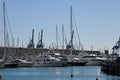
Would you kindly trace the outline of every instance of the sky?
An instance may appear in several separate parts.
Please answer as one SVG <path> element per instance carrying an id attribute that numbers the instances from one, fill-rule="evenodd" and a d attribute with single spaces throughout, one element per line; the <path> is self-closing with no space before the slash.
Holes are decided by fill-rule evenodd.
<path id="1" fill-rule="evenodd" d="M 35 31 L 35 36 L 34 40 L 35 44 L 36 45 L 38 41 L 38 34 L 43 28 L 43 41 L 45 45 L 45 47 L 47 47 L 52 44 L 53 45 L 57 44 L 56 43 L 56 25 L 57 23 L 58 33 L 58 38 L 59 46 L 61 46 L 62 40 L 62 24 L 64 25 L 64 29 L 67 41 L 68 43 L 70 40 L 70 6 L 72 6 L 74 18 L 74 24 L 76 23 L 81 43 L 83 47 L 83 49 L 90 50 L 98 50 L 107 49 L 111 50 L 114 45 L 118 40 L 120 35 L 120 0 L 0 0 L 0 34 L 1 39 L 0 41 L 2 45 L 3 41 L 3 2 L 7 3 L 6 4 L 6 8 L 8 19 L 12 32 L 14 38 L 14 42 L 17 47 L 18 42 L 17 41 L 19 37 L 19 46 L 23 46 L 26 47 L 29 42 L 29 36 L 31 39 L 32 29 L 36 30 Z M 75 25 L 73 25 L 74 31 L 74 42 L 78 43 L 78 42 Z M 76 44 L 73 45 L 77 46 Z"/>

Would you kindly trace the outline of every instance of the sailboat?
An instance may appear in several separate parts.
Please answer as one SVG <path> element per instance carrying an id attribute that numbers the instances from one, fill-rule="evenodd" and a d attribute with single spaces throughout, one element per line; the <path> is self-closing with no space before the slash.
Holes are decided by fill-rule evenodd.
<path id="1" fill-rule="evenodd" d="M 79 56 L 75 55 L 74 55 L 73 51 L 75 50 L 75 46 L 73 44 L 74 31 L 73 28 L 73 18 L 72 20 L 73 16 L 73 13 L 72 6 L 70 6 L 70 30 L 71 38 L 69 42 L 66 47 L 66 49 L 70 50 L 70 54 L 67 56 L 68 60 L 68 65 L 82 66 L 86 64 L 88 62 L 80 60 Z"/>
<path id="2" fill-rule="evenodd" d="M 5 24 L 5 3 L 3 1 L 3 8 L 4 20 L 4 43 L 3 52 L 3 56 L 1 60 L 0 58 L 0 67 L 3 67 L 3 65 L 5 62 L 5 31 L 6 33 L 5 28 L 6 24 L 5 26 L 6 22 Z"/>
<path id="3" fill-rule="evenodd" d="M 10 62 L 9 63 L 6 59 L 6 47 L 7 49 L 6 42 L 6 22 L 5 9 L 5 2 L 3 2 L 3 9 L 4 21 L 4 44 L 3 51 L 4 49 L 3 57 L 0 61 L 0 67 L 5 67 L 3 68 L 10 67 L 15 67 L 19 64 Z"/>

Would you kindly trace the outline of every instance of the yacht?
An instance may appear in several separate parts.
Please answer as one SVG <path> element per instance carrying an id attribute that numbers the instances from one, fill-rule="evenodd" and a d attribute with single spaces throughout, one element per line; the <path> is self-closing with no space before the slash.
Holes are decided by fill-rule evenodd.
<path id="1" fill-rule="evenodd" d="M 18 63 L 18 67 L 30 67 L 35 63 L 21 59 L 17 59 L 12 63 Z"/>
<path id="2" fill-rule="evenodd" d="M 73 63 L 72 64 L 76 66 L 82 66 L 87 65 L 85 64 L 89 61 L 83 60 L 82 60 L 78 57 L 74 57 L 73 59 Z"/>
<path id="3" fill-rule="evenodd" d="M 66 56 L 62 55 L 59 53 L 57 53 L 53 51 L 48 51 L 48 54 L 51 55 L 51 56 L 59 59 L 65 64 L 69 61 L 68 60 Z"/>
<path id="4" fill-rule="evenodd" d="M 33 66 L 38 67 L 36 66 L 41 67 L 57 67 L 64 66 L 66 64 L 60 59 L 52 56 L 51 53 L 47 52 L 48 53 L 41 53 L 37 56 L 35 58 L 33 62 L 35 63 L 31 66 Z"/>
<path id="5" fill-rule="evenodd" d="M 5 62 L 2 66 L 4 68 L 16 68 L 18 65 L 18 63 L 9 62 Z"/>
<path id="6" fill-rule="evenodd" d="M 91 66 L 98 66 L 102 64 L 103 62 L 107 60 L 108 59 L 104 57 L 100 57 L 96 55 L 92 54 L 88 55 L 85 55 L 80 58 L 80 60 L 85 61 L 87 61 L 86 65 Z"/>

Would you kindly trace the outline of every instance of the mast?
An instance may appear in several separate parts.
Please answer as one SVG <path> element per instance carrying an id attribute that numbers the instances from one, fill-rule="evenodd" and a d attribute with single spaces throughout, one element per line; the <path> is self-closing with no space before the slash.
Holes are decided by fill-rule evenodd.
<path id="1" fill-rule="evenodd" d="M 64 49 L 64 27 L 62 23 L 62 34 L 63 44 L 62 49 Z"/>
<path id="2" fill-rule="evenodd" d="M 3 2 L 3 11 L 4 23 L 4 47 L 6 47 L 6 23 L 5 10 L 5 2 Z"/>
<path id="3" fill-rule="evenodd" d="M 70 6 L 70 30 L 71 38 L 67 46 L 65 47 L 68 49 L 73 49 L 73 33 L 74 35 L 73 27 L 72 14 L 72 6 Z"/>
<path id="4" fill-rule="evenodd" d="M 70 6 L 70 20 L 71 32 L 71 49 L 73 44 L 72 38 L 73 39 L 72 37 L 73 33 L 72 35 L 73 30 L 72 27 L 73 27 L 72 14 L 72 6 Z"/>
<path id="5" fill-rule="evenodd" d="M 17 43 L 17 47 L 19 47 L 19 38 L 18 36 Z"/>
<path id="6" fill-rule="evenodd" d="M 56 49 L 58 49 L 58 35 L 57 24 L 56 25 Z"/>
<path id="7" fill-rule="evenodd" d="M 6 51 L 5 53 L 5 47 L 7 47 L 6 44 L 6 23 L 5 10 L 5 2 L 3 2 L 3 12 L 4 24 L 3 23 L 4 31 L 4 41 L 3 52 L 4 50 L 3 55 L 3 62 L 5 59 L 5 55 Z"/>

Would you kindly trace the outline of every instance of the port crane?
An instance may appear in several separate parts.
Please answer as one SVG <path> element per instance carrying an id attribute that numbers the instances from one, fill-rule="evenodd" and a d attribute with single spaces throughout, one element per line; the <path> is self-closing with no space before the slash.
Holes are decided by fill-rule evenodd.
<path id="1" fill-rule="evenodd" d="M 37 45 L 36 48 L 41 48 L 42 49 L 43 48 L 43 44 L 42 40 L 43 36 L 43 29 L 41 29 L 41 36 L 40 40 L 39 40 Z"/>
<path id="2" fill-rule="evenodd" d="M 34 29 L 32 29 L 32 39 L 29 41 L 28 48 L 34 48 Z"/>
<path id="3" fill-rule="evenodd" d="M 70 40 L 68 45 L 67 43 L 66 49 L 73 49 L 73 37 L 74 31 L 72 31 L 71 40 Z"/>

